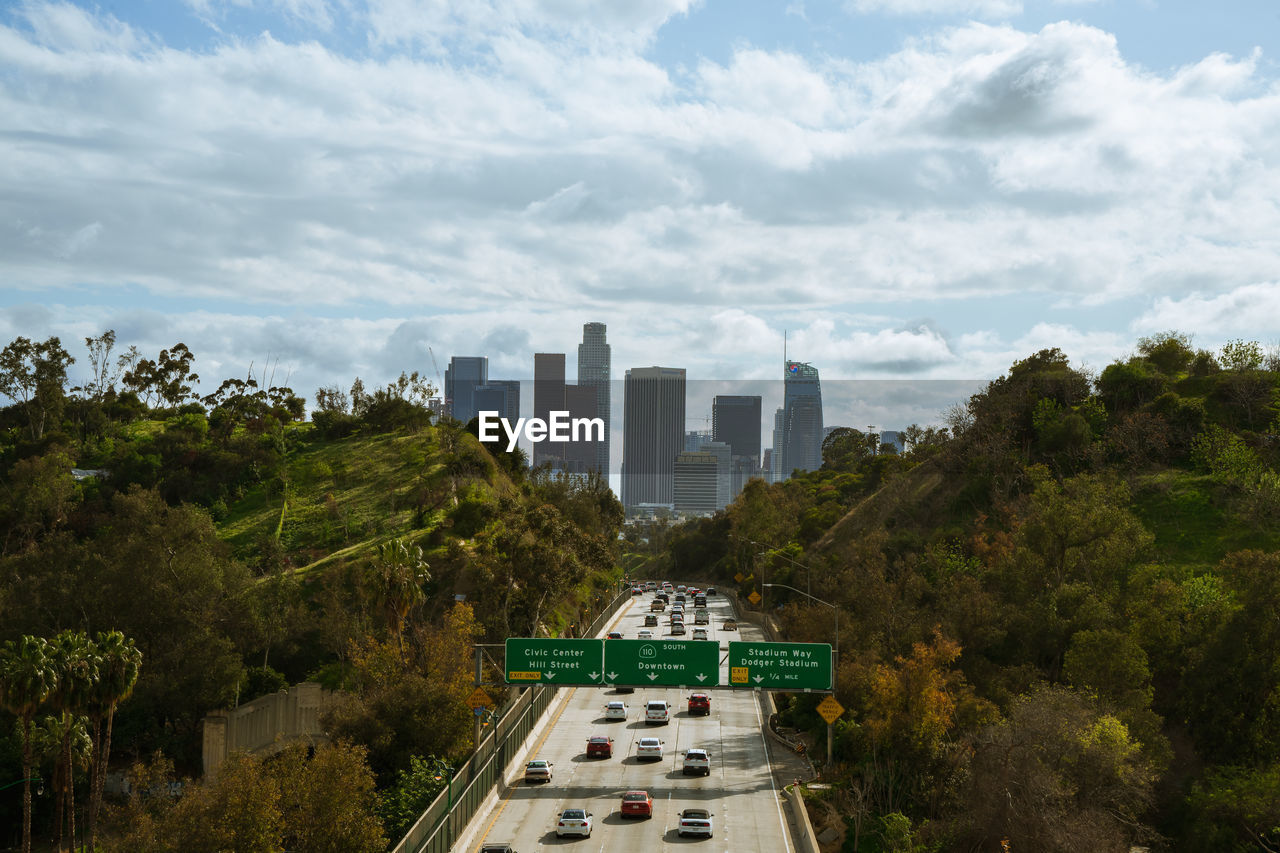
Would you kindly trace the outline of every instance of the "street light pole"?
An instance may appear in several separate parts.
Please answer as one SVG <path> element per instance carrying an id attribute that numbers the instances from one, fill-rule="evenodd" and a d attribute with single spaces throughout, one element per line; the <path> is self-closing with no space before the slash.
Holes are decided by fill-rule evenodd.
<path id="1" fill-rule="evenodd" d="M 835 645 L 833 651 L 832 666 L 833 690 L 834 686 L 835 675 L 838 671 L 839 639 L 839 606 L 816 597 L 802 590 L 783 584 L 772 584 L 764 583 L 763 587 L 777 587 L 784 588 L 805 596 L 818 603 L 832 608 L 835 614 Z M 828 723 L 827 740 L 827 766 L 831 766 L 833 762 L 833 743 L 834 727 L 833 723 Z"/>

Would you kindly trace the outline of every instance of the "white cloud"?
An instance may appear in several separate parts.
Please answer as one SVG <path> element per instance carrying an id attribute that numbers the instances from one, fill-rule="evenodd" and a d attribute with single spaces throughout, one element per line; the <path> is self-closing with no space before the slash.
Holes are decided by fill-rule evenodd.
<path id="1" fill-rule="evenodd" d="M 849 0 L 847 6 L 853 11 L 864 14 L 877 13 L 896 15 L 972 15 L 983 18 L 1003 18 L 1019 14 L 1022 10 L 1022 3 L 1018 0 Z"/>
<path id="2" fill-rule="evenodd" d="M 1207 333 L 1216 337 L 1259 336 L 1264 342 L 1275 336 L 1280 328 L 1280 283 L 1270 281 L 1243 285 L 1226 292 L 1215 294 L 1192 293 L 1181 299 L 1161 297 L 1131 324 L 1135 333 L 1144 334 L 1166 330 Z"/>

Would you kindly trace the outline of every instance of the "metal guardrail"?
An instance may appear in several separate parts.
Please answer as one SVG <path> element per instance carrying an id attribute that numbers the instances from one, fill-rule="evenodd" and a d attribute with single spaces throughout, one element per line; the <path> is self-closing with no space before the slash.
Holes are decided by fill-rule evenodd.
<path id="1" fill-rule="evenodd" d="M 448 853 L 488 795 L 500 782 L 504 771 L 556 695 L 557 687 L 529 686 L 500 708 L 492 731 L 483 737 L 470 758 L 457 768 L 446 787 L 428 807 L 394 848 L 391 853 Z M 632 597 L 629 586 L 617 596 L 591 624 L 583 636 L 594 637 L 600 633 L 624 603 L 630 601 Z"/>

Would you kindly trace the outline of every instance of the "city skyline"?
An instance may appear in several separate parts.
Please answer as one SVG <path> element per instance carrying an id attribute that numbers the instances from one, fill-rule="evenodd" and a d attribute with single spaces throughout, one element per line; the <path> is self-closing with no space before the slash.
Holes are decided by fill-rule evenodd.
<path id="1" fill-rule="evenodd" d="M 200 376 L 241 377 L 269 362 L 304 397 L 327 385 L 385 385 L 405 370 L 436 377 L 429 354 L 487 354 L 491 377 L 522 378 L 534 350 L 574 353 L 583 319 L 609 325 L 615 365 L 681 363 L 694 379 L 770 379 L 786 329 L 796 355 L 822 367 L 824 379 L 991 380 L 1039 348 L 1059 346 L 1076 365 L 1097 368 L 1131 351 L 1139 337 L 1176 328 L 1211 350 L 1236 337 L 1272 343 L 1280 307 L 1280 266 L 1274 246 L 1280 178 L 1280 74 L 1266 34 L 1275 9 L 1260 0 L 1191 4 L 968 0 L 747 3 L 678 0 L 585 7 L 544 2 L 463 4 L 346 0 L 143 3 L 27 0 L 0 8 L 3 138 L 0 335 L 41 339 L 57 334 L 85 368 L 79 341 L 109 329 L 150 357 L 181 340 L 194 352 Z"/>

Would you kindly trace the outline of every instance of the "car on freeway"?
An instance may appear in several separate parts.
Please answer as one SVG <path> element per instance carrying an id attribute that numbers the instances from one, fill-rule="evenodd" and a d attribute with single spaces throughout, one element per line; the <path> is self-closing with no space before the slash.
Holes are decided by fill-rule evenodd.
<path id="1" fill-rule="evenodd" d="M 707 606 L 707 599 L 705 595 L 700 595 L 694 597 L 694 604 L 695 608 L 705 609 Z"/>
<path id="2" fill-rule="evenodd" d="M 655 595 L 655 600 L 659 600 L 666 604 L 670 604 L 670 596 L 667 592 L 662 592 Z"/>
<path id="3" fill-rule="evenodd" d="M 665 606 L 664 602 L 656 598 L 650 605 L 650 610 L 656 612 L 660 612 L 664 610 Z"/>
<path id="4" fill-rule="evenodd" d="M 669 723 L 670 709 L 670 704 L 662 700 L 650 700 L 646 703 L 645 712 L 645 721 L 646 725 L 665 725 Z"/>
<path id="5" fill-rule="evenodd" d="M 675 602 L 684 605 L 686 602 L 686 596 L 682 593 L 678 593 L 675 597 Z"/>
<path id="6" fill-rule="evenodd" d="M 677 586 L 676 591 L 679 593 L 685 593 L 687 588 L 682 584 Z"/>
<path id="7" fill-rule="evenodd" d="M 683 775 L 710 775 L 710 754 L 704 749 L 697 748 L 687 749 L 683 762 L 682 771 Z"/>
<path id="8" fill-rule="evenodd" d="M 638 586 L 633 587 L 631 591 L 633 596 L 641 595 L 643 593 L 643 589 Z"/>
<path id="9" fill-rule="evenodd" d="M 647 791 L 626 791 L 622 796 L 620 813 L 622 818 L 635 817 L 642 817 L 653 818 L 653 799 Z"/>
<path id="10" fill-rule="evenodd" d="M 710 838 L 713 834 L 712 813 L 705 809 L 692 808 L 681 811 L 678 827 L 678 836 L 683 837 L 687 835 L 702 835 Z"/>
<path id="11" fill-rule="evenodd" d="M 707 628 L 697 627 L 693 631 L 692 638 L 695 640 L 700 640 L 704 641 L 709 640 Z"/>
<path id="12" fill-rule="evenodd" d="M 695 611 L 695 624 L 700 625 L 705 625 L 709 624 L 709 613 L 704 609 Z"/>
<path id="13" fill-rule="evenodd" d="M 661 760 L 663 756 L 663 747 L 665 742 L 655 737 L 643 737 L 638 740 L 636 750 L 636 755 L 638 759 L 648 759 Z"/>
<path id="14" fill-rule="evenodd" d="M 684 619 L 684 613 L 678 609 L 673 609 L 669 616 L 669 621 L 674 623 L 678 621 L 683 623 Z"/>
<path id="15" fill-rule="evenodd" d="M 528 783 L 537 782 L 549 782 L 552 780 L 554 763 L 541 759 L 536 759 L 527 762 L 524 773 L 524 781 Z"/>
<path id="16" fill-rule="evenodd" d="M 613 739 L 605 735 L 592 735 L 587 742 L 586 753 L 587 757 L 596 757 L 611 758 L 613 750 Z"/>
<path id="17" fill-rule="evenodd" d="M 684 623 L 680 621 L 677 621 L 672 624 L 670 632 L 673 635 L 685 635 L 686 631 Z"/>
<path id="18" fill-rule="evenodd" d="M 609 639 L 623 639 L 623 634 L 619 631 L 609 631 L 606 636 Z"/>
<path id="19" fill-rule="evenodd" d="M 711 712 L 711 701 L 710 696 L 704 693 L 693 693 L 688 700 L 688 713 L 691 715 L 709 715 Z"/>
<path id="20" fill-rule="evenodd" d="M 722 624 L 722 630 L 737 630 L 737 623 L 735 619 L 725 619 Z"/>
<path id="21" fill-rule="evenodd" d="M 656 614 L 652 613 L 645 614 L 643 623 L 646 627 L 658 625 L 658 618 Z"/>
<path id="22" fill-rule="evenodd" d="M 560 838 L 570 834 L 589 838 L 592 830 L 592 814 L 580 808 L 570 808 L 562 811 L 556 828 L 556 837 Z"/>
<path id="23" fill-rule="evenodd" d="M 717 591 L 715 587 L 711 586 L 706 590 L 706 594 L 709 596 L 717 595 Z"/>
<path id="24" fill-rule="evenodd" d="M 628 707 L 625 703 L 619 700 L 612 700 L 607 703 L 605 707 L 605 720 L 620 720 L 624 721 L 627 719 Z"/>
<path id="25" fill-rule="evenodd" d="M 652 640 L 654 636 L 652 631 L 648 629 L 642 629 L 638 631 L 637 638 L 643 640 Z"/>
<path id="26" fill-rule="evenodd" d="M 658 587 L 657 583 L 654 581 L 648 581 L 645 585 L 646 591 L 656 591 Z"/>
<path id="27" fill-rule="evenodd" d="M 498 844 L 485 844 L 481 846 L 479 853 L 516 853 L 515 849 L 510 844 L 500 843 Z"/>

